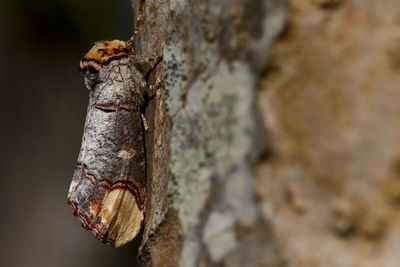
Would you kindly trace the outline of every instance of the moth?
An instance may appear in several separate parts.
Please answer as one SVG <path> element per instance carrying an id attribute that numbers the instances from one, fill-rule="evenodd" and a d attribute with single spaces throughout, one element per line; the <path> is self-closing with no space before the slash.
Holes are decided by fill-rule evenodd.
<path id="1" fill-rule="evenodd" d="M 132 240 L 139 232 L 143 223 L 146 203 L 146 177 L 144 127 L 145 123 L 142 111 L 147 90 L 146 74 L 154 65 L 144 58 L 135 55 L 130 43 L 118 40 L 102 41 L 95 44 L 83 58 L 80 62 L 79 67 L 84 76 L 86 86 L 89 91 L 89 102 L 81 147 L 69 191 L 67 201 L 72 207 L 74 215 L 81 220 L 84 228 L 91 230 L 98 239 L 115 247 L 121 246 Z"/>

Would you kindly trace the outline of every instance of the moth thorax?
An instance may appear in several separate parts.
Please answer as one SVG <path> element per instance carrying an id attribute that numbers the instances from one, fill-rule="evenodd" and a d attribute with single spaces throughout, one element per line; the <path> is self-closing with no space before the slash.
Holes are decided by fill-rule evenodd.
<path id="1" fill-rule="evenodd" d="M 82 59 L 79 64 L 79 70 L 85 74 L 89 74 L 89 79 L 91 76 L 91 74 L 94 75 L 99 73 L 103 66 L 107 65 L 114 60 L 119 60 L 128 57 L 133 54 L 133 50 L 129 43 L 123 41 L 117 40 L 111 41 L 105 41 L 97 42 Z"/>

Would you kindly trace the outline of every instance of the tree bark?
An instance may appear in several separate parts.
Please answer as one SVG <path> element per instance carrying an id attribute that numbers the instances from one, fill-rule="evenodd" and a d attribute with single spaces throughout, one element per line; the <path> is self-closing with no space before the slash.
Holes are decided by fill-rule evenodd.
<path id="1" fill-rule="evenodd" d="M 190 266 L 222 264 L 237 266 L 264 264 L 276 266 L 281 261 L 273 233 L 254 198 L 254 164 L 263 150 L 263 141 L 265 134 L 257 119 L 255 104 L 255 93 L 259 78 L 267 65 L 268 49 L 270 43 L 284 25 L 284 3 L 280 1 L 185 1 L 133 1 L 137 33 L 135 44 L 136 53 L 146 56 L 163 55 L 163 61 L 156 70 L 156 74 L 163 82 L 155 98 L 151 100 L 145 115 L 150 125 L 146 141 L 148 173 L 148 198 L 143 237 L 140 253 L 142 262 L 149 266 Z"/>
<path id="2" fill-rule="evenodd" d="M 152 82 L 159 76 L 163 84 L 145 112 L 150 126 L 147 139 L 148 189 L 149 196 L 140 256 L 146 266 L 395 266 L 400 262 L 396 247 L 400 238 L 398 214 L 399 192 L 399 109 L 399 30 L 400 6 L 396 0 L 375 1 L 333 0 L 282 1 L 278 0 L 189 1 L 131 0 L 138 18 L 137 25 L 136 52 L 146 56 L 164 55 Z"/>

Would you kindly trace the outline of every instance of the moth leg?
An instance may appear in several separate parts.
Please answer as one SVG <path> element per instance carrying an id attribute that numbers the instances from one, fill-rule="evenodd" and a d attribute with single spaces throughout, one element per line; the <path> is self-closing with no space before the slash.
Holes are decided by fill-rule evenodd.
<path id="1" fill-rule="evenodd" d="M 159 88 L 161 84 L 161 79 L 158 77 L 157 77 L 155 82 L 154 85 L 149 85 L 148 89 L 147 94 L 149 97 L 150 98 L 152 98 L 158 94 L 159 94 Z"/>
<path id="2" fill-rule="evenodd" d="M 152 70 L 161 62 L 163 58 L 162 56 L 152 57 L 146 57 L 138 55 L 134 55 L 133 58 L 133 63 L 137 70 L 138 70 L 143 74 L 145 78 L 149 78 L 150 75 Z"/>
<path id="3" fill-rule="evenodd" d="M 144 115 L 141 113 L 141 117 L 143 121 L 143 125 L 146 132 L 147 131 L 149 127 L 148 126 L 147 121 Z"/>

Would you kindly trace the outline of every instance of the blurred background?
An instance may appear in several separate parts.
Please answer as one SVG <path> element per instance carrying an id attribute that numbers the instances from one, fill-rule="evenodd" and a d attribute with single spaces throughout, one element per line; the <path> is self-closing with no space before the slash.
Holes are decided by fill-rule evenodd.
<path id="1" fill-rule="evenodd" d="M 0 259 L 0 266 L 126 266 L 135 266 L 137 245 L 133 242 L 119 249 L 115 249 L 98 241 L 90 232 L 83 229 L 79 220 L 72 215 L 72 209 L 65 203 L 73 170 L 79 151 L 85 118 L 88 96 L 82 77 L 77 68 L 80 58 L 88 51 L 95 41 L 117 39 L 128 40 L 133 31 L 133 16 L 130 0 L 116 1 L 107 0 L 85 1 L 71 0 L 16 0 L 3 2 L 0 11 L 0 28 L 1 132 L 0 139 L 2 151 L 1 158 L 1 222 L 2 245 Z"/>

